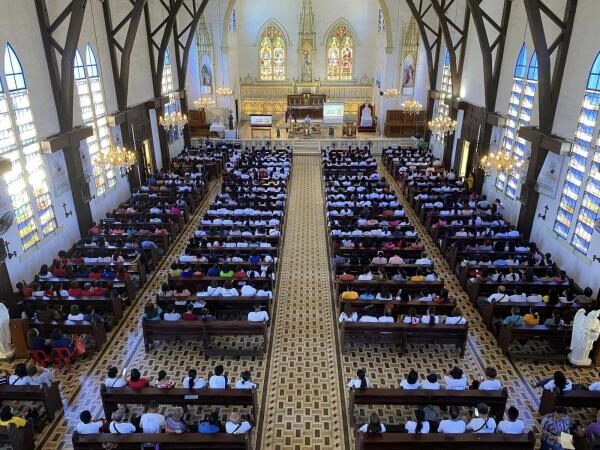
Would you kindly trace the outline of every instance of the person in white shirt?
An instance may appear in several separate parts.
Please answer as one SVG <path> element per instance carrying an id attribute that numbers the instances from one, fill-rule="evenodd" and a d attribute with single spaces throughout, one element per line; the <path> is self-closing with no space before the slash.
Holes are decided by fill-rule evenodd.
<path id="1" fill-rule="evenodd" d="M 340 315 L 338 320 L 340 323 L 345 322 L 354 322 L 358 321 L 358 315 L 356 312 L 352 311 L 352 308 L 350 304 L 346 303 L 344 306 L 344 310 L 343 311 Z"/>
<path id="2" fill-rule="evenodd" d="M 49 387 L 52 385 L 53 377 L 53 373 L 52 369 L 47 368 L 37 367 L 35 365 L 31 365 L 27 368 L 27 372 L 29 379 L 29 385 L 38 386 L 45 385 Z"/>
<path id="3" fill-rule="evenodd" d="M 9 376 L 8 380 L 8 384 L 12 386 L 22 386 L 29 385 L 31 380 L 27 373 L 27 366 L 23 363 L 18 363 L 15 367 L 15 373 Z"/>
<path id="4" fill-rule="evenodd" d="M 439 324 L 440 320 L 440 317 L 436 315 L 436 310 L 435 306 L 431 306 L 427 309 L 427 313 L 421 317 L 421 323 L 429 324 L 431 325 L 435 324 Z"/>
<path id="5" fill-rule="evenodd" d="M 421 383 L 419 381 L 419 377 L 417 372 L 412 368 L 404 380 L 401 380 L 399 384 L 402 389 L 413 390 L 419 389 L 421 387 Z"/>
<path id="6" fill-rule="evenodd" d="M 361 281 L 369 281 L 373 280 L 373 275 L 371 271 L 370 270 L 365 273 L 359 275 L 358 280 Z"/>
<path id="7" fill-rule="evenodd" d="M 410 308 L 407 315 L 404 315 L 402 319 L 402 323 L 415 325 L 421 322 L 421 318 L 417 313 L 415 308 Z"/>
<path id="8" fill-rule="evenodd" d="M 552 379 L 548 380 L 543 380 L 535 386 L 538 387 L 543 385 L 543 389 L 551 392 L 555 391 L 555 389 L 561 392 L 566 391 L 572 391 L 572 384 L 570 380 L 568 380 L 562 371 L 556 371 L 554 374 Z"/>
<path id="9" fill-rule="evenodd" d="M 430 426 L 429 422 L 425 420 L 425 412 L 421 409 L 417 409 L 415 412 L 416 421 L 407 421 L 405 425 L 405 429 L 407 433 L 412 434 L 428 434 L 430 431 Z"/>
<path id="10" fill-rule="evenodd" d="M 273 295 L 271 290 L 269 290 L 267 285 L 265 285 L 256 292 L 256 297 L 267 297 L 271 299 L 273 298 Z"/>
<path id="11" fill-rule="evenodd" d="M 600 381 L 596 381 L 589 386 L 588 390 L 591 391 L 600 391 Z"/>
<path id="12" fill-rule="evenodd" d="M 269 316 L 267 311 L 261 311 L 261 306 L 259 303 L 255 303 L 254 306 L 254 311 L 250 312 L 247 317 L 248 321 L 255 322 L 268 322 L 269 320 Z"/>
<path id="13" fill-rule="evenodd" d="M 244 434 L 252 429 L 252 425 L 247 421 L 243 421 L 239 412 L 232 412 L 228 421 L 225 426 L 226 433 L 231 434 Z"/>
<path id="14" fill-rule="evenodd" d="M 429 258 L 424 254 L 422 254 L 420 258 L 418 258 L 415 262 L 415 264 L 420 265 L 431 265 L 432 263 L 431 259 Z"/>
<path id="15" fill-rule="evenodd" d="M 214 374 L 209 379 L 209 389 L 223 389 L 227 388 L 228 381 L 226 375 L 224 375 L 224 367 L 221 365 L 217 365 L 214 370 Z"/>
<path id="16" fill-rule="evenodd" d="M 508 302 L 526 302 L 527 300 L 527 295 L 523 292 L 521 287 L 517 286 L 516 288 L 515 286 L 515 293 L 509 296 L 508 298 Z"/>
<path id="17" fill-rule="evenodd" d="M 175 304 L 169 304 L 166 309 L 166 311 L 163 316 L 163 320 L 168 321 L 177 321 L 181 320 L 181 314 L 175 311 Z"/>
<path id="18" fill-rule="evenodd" d="M 366 314 L 362 316 L 361 316 L 358 322 L 378 322 L 378 318 L 374 316 L 368 315 L 370 314 Z"/>
<path id="19" fill-rule="evenodd" d="M 456 366 L 455 365 L 451 371 L 443 377 L 446 385 L 446 389 L 451 390 L 464 390 L 468 388 L 468 383 L 467 379 L 464 375 L 463 370 Z"/>
<path id="20" fill-rule="evenodd" d="M 360 427 L 358 431 L 362 433 L 376 434 L 381 433 L 385 433 L 386 429 L 385 425 L 381 423 L 379 416 L 375 413 L 372 413 L 369 420 L 369 423 L 364 424 Z"/>
<path id="21" fill-rule="evenodd" d="M 256 295 L 257 291 L 257 290 L 250 282 L 242 286 L 240 290 L 241 296 L 248 297 L 252 297 Z"/>
<path id="22" fill-rule="evenodd" d="M 89 410 L 83 410 L 80 415 L 80 422 L 76 425 L 76 430 L 78 433 L 83 435 L 88 434 L 95 434 L 99 433 L 103 425 L 103 420 L 92 421 L 92 417 Z"/>
<path id="23" fill-rule="evenodd" d="M 463 315 L 462 311 L 460 307 L 456 307 L 451 311 L 450 316 L 447 316 L 445 320 L 445 324 L 453 325 L 458 324 L 464 324 L 466 323 L 466 319 Z"/>
<path id="24" fill-rule="evenodd" d="M 160 433 L 165 426 L 165 417 L 161 414 L 158 413 L 159 406 L 157 402 L 152 401 L 149 405 L 146 413 L 141 416 L 140 421 L 140 427 L 143 433 L 151 433 L 153 434 Z"/>
<path id="25" fill-rule="evenodd" d="M 502 389 L 502 385 L 500 381 L 496 379 L 497 375 L 497 370 L 492 367 L 486 367 L 485 372 L 486 379 L 480 382 L 478 386 L 478 390 L 498 390 Z"/>
<path id="26" fill-rule="evenodd" d="M 466 425 L 463 420 L 459 419 L 460 411 L 457 406 L 451 405 L 449 411 L 450 419 L 446 419 L 441 421 L 438 427 L 438 433 L 451 434 L 460 434 L 466 432 Z"/>
<path id="27" fill-rule="evenodd" d="M 194 369 L 190 369 L 187 376 L 182 380 L 182 387 L 190 389 L 203 389 L 206 385 L 204 378 L 200 377 L 197 377 L 197 371 Z"/>
<path id="28" fill-rule="evenodd" d="M 384 313 L 384 315 L 378 318 L 378 322 L 381 323 L 393 323 L 395 322 L 394 318 L 392 314 L 392 309 L 390 308 L 385 308 Z"/>
<path id="29" fill-rule="evenodd" d="M 112 388 L 112 387 L 117 388 L 124 387 L 128 384 L 126 378 L 118 376 L 118 369 L 115 367 L 110 367 L 108 371 L 107 377 L 104 382 L 105 386 Z"/>
<path id="30" fill-rule="evenodd" d="M 482 403 L 481 403 L 476 406 L 476 411 L 478 414 L 470 420 L 466 427 L 467 431 L 470 431 L 476 433 L 494 433 L 496 429 L 496 423 L 494 418 L 489 417 L 489 407 Z"/>
<path id="31" fill-rule="evenodd" d="M 490 295 L 487 299 L 487 301 L 491 303 L 494 302 L 499 302 L 508 301 L 508 297 L 506 293 L 506 287 L 502 285 L 497 288 L 497 292 Z"/>
<path id="32" fill-rule="evenodd" d="M 134 433 L 137 431 L 135 426 L 128 422 L 123 422 L 123 410 L 120 409 L 113 412 L 111 416 L 111 421 L 108 428 L 111 434 L 119 434 L 117 435 Z"/>
<path id="33" fill-rule="evenodd" d="M 508 408 L 507 414 L 508 420 L 501 420 L 497 427 L 496 432 L 500 433 L 509 434 L 520 434 L 524 432 L 525 426 L 524 422 L 518 418 L 519 416 L 519 412 L 517 408 L 513 406 Z"/>
<path id="34" fill-rule="evenodd" d="M 84 319 L 84 314 L 80 311 L 79 306 L 75 305 L 72 305 L 70 310 L 70 314 L 68 316 L 67 320 L 72 321 L 83 321 Z"/>
<path id="35" fill-rule="evenodd" d="M 359 369 L 357 372 L 357 378 L 352 379 L 348 382 L 347 386 L 351 389 L 355 389 L 364 390 L 371 386 L 371 382 L 366 376 L 366 371 L 363 369 Z"/>
<path id="36" fill-rule="evenodd" d="M 433 373 L 431 373 L 427 375 L 426 380 L 421 383 L 421 389 L 430 390 L 437 390 L 441 389 L 441 386 L 438 380 L 437 374 Z"/>
<path id="37" fill-rule="evenodd" d="M 256 389 L 256 384 L 251 381 L 251 375 L 250 371 L 245 371 L 241 373 L 241 378 L 236 381 L 235 386 L 236 389 Z"/>

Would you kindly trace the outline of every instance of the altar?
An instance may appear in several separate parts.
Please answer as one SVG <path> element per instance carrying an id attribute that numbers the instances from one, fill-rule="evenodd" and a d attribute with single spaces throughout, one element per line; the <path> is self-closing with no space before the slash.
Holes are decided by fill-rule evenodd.
<path id="1" fill-rule="evenodd" d="M 298 121 L 302 121 L 307 116 L 312 120 L 323 120 L 323 105 L 326 99 L 326 95 L 322 94 L 303 93 L 301 94 L 291 94 L 287 96 L 287 111 L 286 118 L 291 119 L 295 118 Z"/>

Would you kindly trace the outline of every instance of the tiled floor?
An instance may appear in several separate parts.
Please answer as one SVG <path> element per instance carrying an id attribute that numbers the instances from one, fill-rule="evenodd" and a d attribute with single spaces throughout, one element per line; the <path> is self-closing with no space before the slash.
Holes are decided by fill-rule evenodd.
<path id="1" fill-rule="evenodd" d="M 318 156 L 295 156 L 289 192 L 289 199 L 276 310 L 267 357 L 204 357 L 194 344 L 167 345 L 145 353 L 140 326 L 140 318 L 144 303 L 152 298 L 166 276 L 166 268 L 183 250 L 185 241 L 216 192 L 217 184 L 186 231 L 119 326 L 111 334 L 106 349 L 88 360 L 76 364 L 72 372 L 58 375 L 66 413 L 58 418 L 38 436 L 39 449 L 71 449 L 70 436 L 82 410 L 90 409 L 95 417 L 102 417 L 99 388 L 108 366 L 139 368 L 145 376 L 153 378 L 158 370 L 165 368 L 175 380 L 180 380 L 191 366 L 204 375 L 217 364 L 223 364 L 234 381 L 242 370 L 251 370 L 258 386 L 259 410 L 259 426 L 255 433 L 256 449 L 317 449 L 350 448 L 352 436 L 345 408 L 347 402 L 345 384 L 358 368 L 364 368 L 376 387 L 393 387 L 413 367 L 423 375 L 429 369 L 441 373 L 457 363 L 472 377 L 482 375 L 486 364 L 498 368 L 500 380 L 509 387 L 509 403 L 518 406 L 529 426 L 537 427 L 537 403 L 541 391 L 532 389 L 532 382 L 560 368 L 577 382 L 590 383 L 598 373 L 590 369 L 575 369 L 551 363 L 510 361 L 500 353 L 493 337 L 480 323 L 479 315 L 471 306 L 460 286 L 426 232 L 408 208 L 411 221 L 415 223 L 438 270 L 470 321 L 470 339 L 465 357 L 461 360 L 454 349 L 436 346 L 411 347 L 406 355 L 399 355 L 396 348 L 390 346 L 370 345 L 351 346 L 345 354 L 339 351 L 335 314 L 332 308 L 321 181 L 320 160 Z M 389 409 L 378 410 L 387 423 L 396 423 L 406 420 L 406 410 Z M 577 411 L 576 416 L 588 421 L 594 417 L 591 411 Z M 370 411 L 358 410 L 359 420 L 364 420 Z"/>

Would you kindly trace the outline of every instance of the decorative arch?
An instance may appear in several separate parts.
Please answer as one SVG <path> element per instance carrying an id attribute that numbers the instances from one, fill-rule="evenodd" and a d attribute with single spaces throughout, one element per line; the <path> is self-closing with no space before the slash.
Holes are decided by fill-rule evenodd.
<path id="1" fill-rule="evenodd" d="M 325 37 L 324 43 L 326 51 L 327 76 L 327 80 L 350 80 L 353 78 L 355 58 L 355 49 L 357 45 L 356 34 L 347 21 L 343 19 L 338 19 L 329 29 Z"/>
<path id="2" fill-rule="evenodd" d="M 229 0 L 225 13 L 223 17 L 223 23 L 221 24 L 222 28 L 222 41 L 221 46 L 223 52 L 228 46 L 229 24 L 231 15 L 235 6 L 236 0 Z"/>
<path id="3" fill-rule="evenodd" d="M 258 36 L 259 75 L 259 79 L 265 81 L 272 81 L 270 80 L 280 81 L 285 80 L 287 68 L 287 51 L 289 40 L 285 34 L 282 27 L 274 20 L 270 20 L 262 27 Z"/>
<path id="4" fill-rule="evenodd" d="M 383 14 L 385 22 L 387 25 L 385 30 L 386 34 L 386 53 L 390 55 L 393 51 L 393 41 L 391 25 L 392 25 L 390 14 L 385 0 L 379 0 L 379 6 Z"/>

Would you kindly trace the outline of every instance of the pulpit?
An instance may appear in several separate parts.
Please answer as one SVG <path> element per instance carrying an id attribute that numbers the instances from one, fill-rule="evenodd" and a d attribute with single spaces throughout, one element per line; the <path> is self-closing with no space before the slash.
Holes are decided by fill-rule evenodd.
<path id="1" fill-rule="evenodd" d="M 206 115 L 205 110 L 189 110 L 189 120 L 188 124 L 191 137 L 206 137 L 210 136 L 210 124 L 206 123 Z"/>
<path id="2" fill-rule="evenodd" d="M 346 122 L 343 127 L 342 129 L 342 133 L 343 137 L 354 138 L 356 137 L 357 127 L 356 128 L 356 123 L 352 122 Z"/>
<path id="3" fill-rule="evenodd" d="M 358 132 L 375 132 L 377 124 L 376 119 L 374 107 L 371 103 L 364 103 L 359 107 L 358 116 Z"/>

